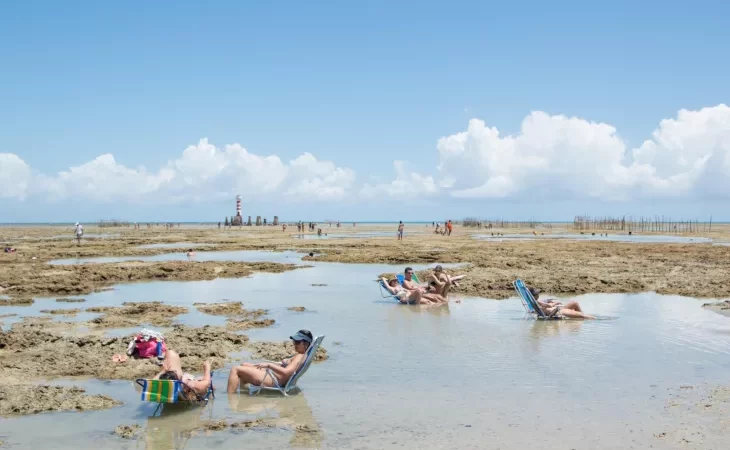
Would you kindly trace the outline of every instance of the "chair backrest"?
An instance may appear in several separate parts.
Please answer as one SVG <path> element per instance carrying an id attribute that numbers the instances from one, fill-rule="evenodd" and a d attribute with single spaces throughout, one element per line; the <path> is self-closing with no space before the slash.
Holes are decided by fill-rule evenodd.
<path id="1" fill-rule="evenodd" d="M 518 279 L 512 284 L 520 296 L 523 306 L 527 313 L 536 315 L 542 318 L 546 317 L 545 313 L 542 311 L 534 298 L 522 280 Z"/>
<path id="2" fill-rule="evenodd" d="M 404 275 L 402 274 L 397 274 L 396 277 L 398 281 L 398 283 L 402 285 L 405 279 Z"/>
<path id="3" fill-rule="evenodd" d="M 297 370 L 292 376 L 287 383 L 284 389 L 286 391 L 295 387 L 297 382 L 299 378 L 301 378 L 308 369 L 314 359 L 317 351 L 325 337 L 324 334 L 320 336 L 316 336 L 307 351 L 306 357 L 304 361 Z"/>
<path id="4" fill-rule="evenodd" d="M 141 400 L 160 403 L 177 403 L 180 395 L 183 389 L 183 385 L 181 381 L 177 380 L 142 379 L 137 379 L 136 381 L 142 388 Z"/>

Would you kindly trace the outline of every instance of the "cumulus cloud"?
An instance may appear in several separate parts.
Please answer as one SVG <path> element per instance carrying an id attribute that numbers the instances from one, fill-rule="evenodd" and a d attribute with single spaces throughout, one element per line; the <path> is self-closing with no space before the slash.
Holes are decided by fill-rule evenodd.
<path id="1" fill-rule="evenodd" d="M 52 175 L 34 174 L 24 161 L 13 154 L 0 154 L 1 197 L 21 199 L 30 194 L 43 195 L 51 200 L 80 198 L 102 203 L 121 201 L 157 203 L 167 203 L 185 201 L 212 201 L 240 194 L 246 199 L 259 198 L 264 195 L 311 200 L 336 200 L 346 196 L 355 180 L 355 173 L 350 169 L 336 166 L 333 162 L 318 160 L 308 152 L 285 164 L 278 156 L 262 156 L 250 152 L 238 144 L 227 145 L 222 151 L 204 138 L 198 144 L 187 147 L 178 158 L 170 161 L 156 171 L 149 171 L 144 167 L 130 168 L 118 163 L 112 154 L 104 154 L 86 163 Z"/>
<path id="2" fill-rule="evenodd" d="M 438 190 L 437 186 L 432 176 L 425 176 L 415 172 L 407 172 L 405 161 L 394 161 L 394 169 L 397 177 L 391 182 L 384 184 L 373 184 L 365 183 L 360 192 L 361 196 L 365 198 L 375 198 L 383 195 L 396 196 L 418 196 L 435 194 Z"/>
<path id="3" fill-rule="evenodd" d="M 508 198 L 526 196 L 531 198 L 625 200 L 640 197 L 730 196 L 730 184 L 726 181 L 730 175 L 730 107 L 723 104 L 695 111 L 681 110 L 675 119 L 662 120 L 650 139 L 637 148 L 629 149 L 614 127 L 608 124 L 591 122 L 580 118 L 534 112 L 523 119 L 519 134 L 502 136 L 498 130 L 477 119 L 471 120 L 465 131 L 439 139 L 437 143 L 439 162 L 437 169 L 438 184 L 453 196 L 468 198 Z M 399 191 L 419 190 L 420 177 L 411 181 L 400 172 L 392 183 L 367 187 L 369 191 L 397 195 Z"/>
<path id="4" fill-rule="evenodd" d="M 0 153 L 0 198 L 17 198 L 22 199 L 26 196 L 30 183 L 31 171 L 29 166 L 20 158 L 16 155 L 11 153 Z"/>

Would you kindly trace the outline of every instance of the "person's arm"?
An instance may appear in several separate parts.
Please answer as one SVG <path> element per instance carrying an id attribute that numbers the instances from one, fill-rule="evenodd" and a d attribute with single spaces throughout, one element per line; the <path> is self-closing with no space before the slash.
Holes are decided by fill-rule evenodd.
<path id="1" fill-rule="evenodd" d="M 406 290 L 413 291 L 424 291 L 424 289 L 411 281 L 407 280 L 404 280 L 403 285 L 403 286 Z"/>
<path id="2" fill-rule="evenodd" d="M 298 355 L 294 356 L 286 366 L 286 367 L 273 363 L 264 363 L 257 365 L 258 368 L 263 369 L 269 369 L 273 372 L 279 377 L 289 378 L 296 370 L 299 366 L 304 355 Z"/>
<path id="3" fill-rule="evenodd" d="M 203 392 L 207 392 L 211 382 L 211 365 L 209 361 L 206 361 L 203 365 L 204 373 L 203 378 L 198 380 L 193 381 L 188 383 L 189 387 L 197 391 L 198 393 Z"/>
<path id="4" fill-rule="evenodd" d="M 431 281 L 435 283 L 440 288 L 442 288 L 446 283 L 441 280 L 440 277 L 434 274 L 431 274 L 430 277 Z"/>
<path id="5" fill-rule="evenodd" d="M 393 295 L 397 295 L 397 290 L 389 285 L 387 280 L 383 277 L 381 279 L 383 285 L 386 289 L 389 292 Z"/>

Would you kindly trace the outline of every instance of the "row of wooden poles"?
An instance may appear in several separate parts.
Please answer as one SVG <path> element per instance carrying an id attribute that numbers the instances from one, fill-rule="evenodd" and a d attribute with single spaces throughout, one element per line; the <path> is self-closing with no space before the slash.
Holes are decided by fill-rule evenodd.
<path id="1" fill-rule="evenodd" d="M 672 220 L 669 216 L 641 217 L 637 218 L 631 217 L 603 217 L 575 216 L 573 224 L 574 230 L 605 230 L 635 232 L 689 233 L 707 232 L 711 232 L 712 226 L 712 218 L 707 222 L 701 222 L 698 220 Z"/>
<path id="2" fill-rule="evenodd" d="M 525 221 L 514 221 L 506 220 L 501 218 L 497 219 L 488 219 L 466 218 L 461 221 L 461 225 L 466 227 L 487 228 L 539 228 L 537 227 L 546 228 L 552 228 L 551 223 L 546 223 L 532 219 Z"/>

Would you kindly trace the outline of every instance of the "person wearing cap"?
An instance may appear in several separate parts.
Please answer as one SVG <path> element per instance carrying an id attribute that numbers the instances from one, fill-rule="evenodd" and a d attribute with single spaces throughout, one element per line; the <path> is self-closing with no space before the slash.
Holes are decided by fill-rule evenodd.
<path id="1" fill-rule="evenodd" d="M 595 317 L 585 314 L 579 304 L 575 301 L 568 302 L 564 305 L 560 302 L 553 299 L 549 299 L 541 301 L 539 298 L 541 291 L 540 289 L 534 287 L 530 287 L 529 290 L 535 300 L 542 311 L 548 316 L 562 316 L 574 319 L 595 319 Z"/>
<path id="2" fill-rule="evenodd" d="M 276 378 L 280 386 L 284 386 L 306 359 L 306 353 L 313 340 L 313 334 L 308 330 L 300 330 L 289 338 L 293 341 L 295 352 L 297 353 L 293 356 L 285 359 L 278 363 L 274 362 L 250 363 L 244 362 L 240 365 L 232 368 L 229 375 L 227 387 L 227 393 L 235 393 L 241 384 L 253 384 L 259 386 L 275 387 L 275 382 L 267 374 L 267 370 L 271 370 Z"/>
<path id="3" fill-rule="evenodd" d="M 76 222 L 75 225 L 75 231 L 74 231 L 76 239 L 78 244 L 80 244 L 81 238 L 83 234 L 83 226 L 78 222 Z"/>

